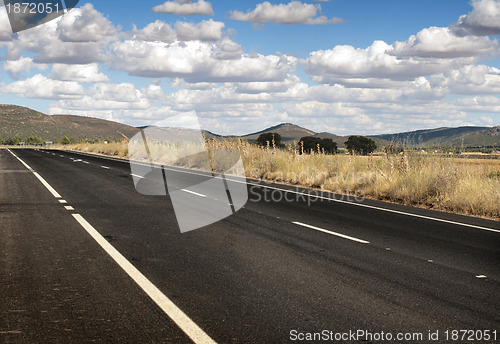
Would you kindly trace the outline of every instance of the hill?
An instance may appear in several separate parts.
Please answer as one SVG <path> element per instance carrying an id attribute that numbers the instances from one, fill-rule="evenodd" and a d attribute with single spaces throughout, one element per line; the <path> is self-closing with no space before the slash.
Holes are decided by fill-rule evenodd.
<path id="1" fill-rule="evenodd" d="M 316 134 L 315 132 L 310 130 L 291 123 L 284 123 L 253 133 L 242 136 L 240 137 L 249 141 L 254 141 L 258 138 L 260 134 L 271 132 L 278 133 L 282 138 L 282 143 L 293 143 L 293 141 L 299 141 L 302 137 L 307 136 L 312 136 Z"/>
<path id="2" fill-rule="evenodd" d="M 442 128 L 422 130 L 393 134 L 375 135 L 373 137 L 408 146 L 433 147 L 433 146 L 448 147 L 454 146 L 460 147 L 500 146 L 500 127 L 482 127 L 464 126 L 466 127 L 448 128 Z"/>
<path id="3" fill-rule="evenodd" d="M 40 137 L 45 140 L 55 141 L 66 136 L 75 139 L 103 139 L 107 137 L 114 140 L 131 137 L 138 132 L 137 128 L 111 121 L 88 117 L 68 115 L 54 115 L 50 116 L 34 110 L 24 107 L 12 105 L 0 105 L 0 138 L 4 139 L 18 136 L 25 139 L 31 136 Z"/>

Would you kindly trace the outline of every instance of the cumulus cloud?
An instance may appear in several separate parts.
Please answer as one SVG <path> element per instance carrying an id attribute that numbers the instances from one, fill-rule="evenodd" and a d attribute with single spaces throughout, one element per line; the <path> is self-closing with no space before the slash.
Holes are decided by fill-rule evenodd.
<path id="1" fill-rule="evenodd" d="M 17 60 L 9 60 L 4 63 L 4 68 L 9 74 L 13 79 L 19 79 L 20 73 L 23 72 L 29 72 L 32 68 L 36 68 L 40 70 L 45 70 L 48 66 L 44 64 L 38 64 L 34 63 L 32 57 L 21 57 Z"/>
<path id="2" fill-rule="evenodd" d="M 0 6 L 0 47 L 2 46 L 2 42 L 7 41 L 11 41 L 12 39 L 12 29 L 9 23 L 7 12 L 4 6 Z"/>
<path id="3" fill-rule="evenodd" d="M 194 40 L 207 41 L 216 41 L 222 39 L 222 31 L 225 26 L 224 23 L 209 19 L 211 20 L 204 20 L 197 24 L 186 22 L 176 22 L 175 29 L 165 22 L 158 20 L 139 30 L 134 26 L 132 33 L 132 37 L 138 40 L 153 42 L 157 42 L 172 43 L 176 41 L 190 41 Z"/>
<path id="4" fill-rule="evenodd" d="M 37 74 L 32 77 L 22 81 L 17 81 L 2 87 L 2 92 L 5 93 L 15 94 L 19 97 L 29 98 L 54 99 L 74 98 L 84 94 L 84 90 L 82 86 L 76 82 L 61 81 L 50 79 L 40 74 Z"/>
<path id="5" fill-rule="evenodd" d="M 500 0 L 473 0 L 471 3 L 474 9 L 469 13 L 460 17 L 457 22 L 450 26 L 451 30 L 456 34 L 460 36 L 472 35 L 476 36 L 495 35 L 500 35 Z"/>
<path id="6" fill-rule="evenodd" d="M 395 42 L 392 49 L 389 53 L 396 56 L 403 57 L 412 57 L 410 56 L 429 58 L 450 58 L 479 56 L 494 52 L 498 47 L 498 42 L 491 40 L 487 37 L 474 37 L 468 36 L 458 37 L 448 28 L 434 27 L 421 30 L 417 35 L 413 35 L 405 42 Z"/>
<path id="7" fill-rule="evenodd" d="M 140 30 L 134 25 L 132 35 L 135 39 L 145 41 L 171 43 L 176 40 L 176 35 L 175 31 L 169 24 L 159 20 L 156 21 L 147 25 L 147 26 Z"/>
<path id="8" fill-rule="evenodd" d="M 117 31 L 113 24 L 99 12 L 95 10 L 92 4 L 88 3 L 79 9 L 74 9 L 63 16 L 61 18 L 58 24 L 57 29 L 60 39 L 65 42 L 97 42 L 107 40 L 108 38 L 116 35 Z"/>
<path id="9" fill-rule="evenodd" d="M 271 22 L 275 24 L 289 24 L 287 25 L 304 24 L 312 25 L 321 24 L 332 24 L 344 22 L 341 18 L 333 18 L 329 19 L 324 16 L 318 16 L 318 14 L 321 10 L 321 6 L 317 3 L 316 5 L 303 3 L 300 1 L 293 1 L 287 4 L 278 4 L 274 5 L 267 1 L 257 5 L 254 10 L 248 10 L 247 12 L 235 11 L 230 11 L 230 18 L 239 21 L 245 21 L 255 23 L 262 23 Z"/>
<path id="10" fill-rule="evenodd" d="M 95 83 L 108 82 L 110 81 L 108 77 L 102 73 L 99 73 L 99 68 L 97 63 L 91 63 L 93 64 L 81 65 L 71 65 L 55 64 L 53 65 L 51 73 L 49 74 L 49 78 L 57 80 L 68 81 L 73 81 L 85 83 Z"/>
<path id="11" fill-rule="evenodd" d="M 175 1 L 168 1 L 164 3 L 153 8 L 153 12 L 162 13 L 168 13 L 172 14 L 188 16 L 197 15 L 206 15 L 213 16 L 214 14 L 211 3 L 207 1 L 201 0 L 194 2 L 187 0 L 179 0 Z"/>
<path id="12" fill-rule="evenodd" d="M 85 64 L 104 61 L 106 57 L 104 50 L 108 43 L 118 38 L 117 32 L 109 21 L 93 8 L 92 4 L 87 4 L 80 8 L 74 9 L 68 13 L 69 19 L 65 15 L 42 25 L 18 33 L 16 39 L 6 43 L 6 60 L 17 60 L 24 51 L 34 53 L 33 61 L 37 63 Z M 84 24 L 90 21 L 96 22 L 86 28 Z M 77 27 L 72 27 L 66 23 L 74 23 Z"/>
<path id="13" fill-rule="evenodd" d="M 459 94 L 500 94 L 500 69 L 484 65 L 469 65 L 450 71 L 445 74 L 438 74 L 431 77 L 431 81 L 434 87 L 446 88 L 450 93 Z"/>
<path id="14" fill-rule="evenodd" d="M 224 23 L 216 21 L 211 20 L 205 20 L 197 24 L 194 24 L 186 22 L 177 22 L 175 25 L 175 29 L 178 39 L 182 41 L 200 40 L 205 41 L 214 41 L 222 39 L 222 31 L 225 25 Z"/>
<path id="15" fill-rule="evenodd" d="M 397 81 L 411 80 L 421 76 L 427 76 L 451 70 L 475 62 L 477 57 L 459 57 L 451 59 L 427 58 L 410 55 L 411 47 L 407 49 L 406 56 L 400 57 L 395 55 L 394 46 L 381 41 L 375 41 L 371 46 L 365 49 L 356 48 L 346 45 L 337 46 L 329 50 L 321 50 L 312 52 L 306 60 L 302 62 L 311 78 L 318 83 L 342 84 L 355 87 L 398 87 Z M 404 50 L 404 44 L 397 46 L 399 50 Z M 417 49 L 423 49 L 417 47 L 413 52 L 418 56 Z"/>
<path id="16" fill-rule="evenodd" d="M 114 57 L 113 68 L 125 71 L 132 75 L 157 78 L 161 77 L 182 78 L 189 82 L 221 82 L 272 81 L 284 80 L 295 68 L 296 58 L 288 56 L 262 55 L 249 56 L 245 55 L 236 60 L 221 60 L 213 57 L 213 44 L 198 41 L 178 42 L 166 46 L 160 43 L 129 40 L 114 44 L 111 48 Z"/>

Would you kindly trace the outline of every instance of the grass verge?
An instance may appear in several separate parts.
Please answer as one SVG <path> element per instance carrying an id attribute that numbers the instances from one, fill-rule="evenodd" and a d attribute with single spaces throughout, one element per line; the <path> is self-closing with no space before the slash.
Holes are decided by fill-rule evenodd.
<path id="1" fill-rule="evenodd" d="M 242 157 L 246 176 L 276 182 L 321 189 L 327 191 L 395 202 L 413 206 L 419 206 L 469 215 L 500 219 L 500 159 L 470 159 L 417 154 L 374 156 L 332 155 L 317 154 L 300 154 L 298 150 L 291 146 L 286 149 L 277 149 L 270 147 L 258 147 L 241 140 L 211 140 L 206 143 L 209 148 L 227 148 L 238 150 Z M 67 145 L 63 148 L 120 157 L 128 158 L 128 147 L 127 142 L 104 144 L 83 144 Z M 170 150 L 167 155 L 176 154 Z"/>

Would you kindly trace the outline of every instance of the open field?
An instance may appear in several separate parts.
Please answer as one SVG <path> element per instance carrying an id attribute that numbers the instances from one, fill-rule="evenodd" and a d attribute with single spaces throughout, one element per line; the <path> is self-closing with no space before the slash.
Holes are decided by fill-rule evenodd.
<path id="1" fill-rule="evenodd" d="M 465 214 L 500 219 L 500 159 L 453 158 L 440 156 L 413 154 L 370 156 L 307 154 L 300 154 L 299 150 L 290 145 L 282 150 L 270 147 L 261 148 L 241 140 L 219 140 L 213 139 L 207 142 L 208 148 L 231 148 L 239 151 L 242 157 L 247 177 L 313 188 L 340 193 L 391 201 L 408 205 L 419 206 Z M 113 156 L 128 157 L 127 141 L 117 143 L 103 144 L 82 144 L 65 146 L 64 148 Z"/>

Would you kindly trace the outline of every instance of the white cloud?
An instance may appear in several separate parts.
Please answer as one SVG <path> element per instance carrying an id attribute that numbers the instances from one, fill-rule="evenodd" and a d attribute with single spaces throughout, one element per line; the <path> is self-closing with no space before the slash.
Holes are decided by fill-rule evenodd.
<path id="1" fill-rule="evenodd" d="M 214 58 L 213 53 L 214 45 L 204 42 L 197 41 L 177 42 L 166 46 L 162 43 L 127 40 L 127 41 L 114 44 L 111 48 L 113 55 L 113 68 L 125 71 L 132 75 L 147 77 L 160 77 L 183 78 L 189 82 L 235 82 L 258 81 L 278 81 L 283 80 L 295 69 L 296 58 L 288 56 L 278 56 L 272 55 L 266 56 L 258 54 L 251 56 L 245 55 L 236 60 L 221 60 Z"/>
<path id="2" fill-rule="evenodd" d="M 19 79 L 20 73 L 23 72 L 29 72 L 32 68 L 36 68 L 40 70 L 44 70 L 49 67 L 44 64 L 38 64 L 34 63 L 32 57 L 21 57 L 17 60 L 9 60 L 4 63 L 4 68 L 9 74 L 13 79 Z"/>
<path id="3" fill-rule="evenodd" d="M 498 47 L 498 43 L 496 40 L 492 41 L 487 37 L 470 37 L 472 36 L 459 37 L 452 33 L 449 28 L 432 27 L 421 30 L 417 35 L 413 35 L 405 42 L 394 42 L 392 50 L 389 50 L 389 54 L 401 57 L 445 58 L 470 57 L 484 55 L 496 51 Z"/>
<path id="4" fill-rule="evenodd" d="M 484 65 L 468 65 L 458 69 L 453 70 L 445 74 L 439 74 L 431 77 L 431 81 L 434 87 L 439 86 L 437 87 L 447 88 L 448 92 L 456 94 L 467 94 L 471 95 L 476 94 L 500 94 L 500 69 Z"/>
<path id="5" fill-rule="evenodd" d="M 165 22 L 158 20 L 139 30 L 134 26 L 132 33 L 132 37 L 138 40 L 153 42 L 157 42 L 172 43 L 176 41 L 190 41 L 194 40 L 207 41 L 216 41 L 222 39 L 222 31 L 225 25 L 225 24 L 211 19 L 209 20 L 204 20 L 197 24 L 177 21 L 175 25 L 175 29 Z"/>
<path id="6" fill-rule="evenodd" d="M 92 4 L 88 3 L 82 7 L 70 11 L 61 17 L 57 29 L 60 39 L 65 42 L 97 42 L 104 41 L 116 35 L 117 31 L 113 24 L 99 12 L 95 10 Z"/>
<path id="7" fill-rule="evenodd" d="M 174 29 L 168 24 L 157 19 L 154 23 L 149 23 L 147 26 L 140 30 L 137 30 L 135 24 L 133 28 L 132 34 L 135 39 L 145 41 L 171 43 L 176 40 L 176 34 Z"/>
<path id="8" fill-rule="evenodd" d="M 272 93 L 281 93 L 285 92 L 291 88 L 296 83 L 300 82 L 300 79 L 296 76 L 291 76 L 284 81 L 272 82 L 257 82 L 235 83 L 234 85 L 236 93 L 247 94 Z"/>
<path id="9" fill-rule="evenodd" d="M 220 41 L 215 44 L 212 48 L 212 52 L 211 57 L 218 60 L 229 60 L 240 59 L 243 54 L 242 46 L 226 37 Z"/>
<path id="10" fill-rule="evenodd" d="M 397 81 L 412 80 L 417 77 L 430 75 L 453 69 L 475 61 L 475 57 L 448 59 L 442 59 L 413 57 L 399 58 L 388 52 L 393 51 L 393 46 L 381 41 L 375 41 L 370 47 L 363 49 L 345 45 L 337 46 L 329 50 L 322 50 L 311 52 L 308 58 L 303 63 L 307 71 L 313 80 L 320 83 L 341 84 L 357 87 L 381 87 L 385 84 L 389 87 L 398 86 L 389 81 Z M 355 79 L 359 79 L 359 83 L 355 84 Z M 371 85 L 372 81 L 376 85 Z"/>
<path id="11" fill-rule="evenodd" d="M 5 44 L 7 50 L 6 55 L 7 60 L 17 60 L 23 52 L 34 52 L 33 61 L 37 63 L 52 63 L 85 64 L 104 61 L 106 58 L 104 50 L 108 43 L 118 38 L 117 31 L 112 28 L 112 24 L 93 8 L 92 4 L 87 4 L 80 8 L 74 9 L 67 14 L 72 16 L 66 19 L 66 15 L 46 23 L 18 33 L 16 39 Z M 89 29 L 84 29 L 84 24 L 94 20 L 96 23 L 88 25 Z M 72 27 L 66 23 L 74 23 L 77 27 Z"/>
<path id="12" fill-rule="evenodd" d="M 199 0 L 193 3 L 189 0 L 178 0 L 176 1 L 168 1 L 161 5 L 155 6 L 153 9 L 154 12 L 161 13 L 168 13 L 172 14 L 189 16 L 194 15 L 206 15 L 213 16 L 214 14 L 211 3 L 203 0 Z"/>
<path id="13" fill-rule="evenodd" d="M 83 95 L 84 91 L 82 86 L 76 82 L 72 82 L 55 80 L 50 79 L 40 74 L 36 75 L 23 81 L 17 81 L 2 87 L 2 92 L 7 93 L 14 94 L 20 97 L 29 98 L 54 99 L 74 98 Z"/>
<path id="14" fill-rule="evenodd" d="M 53 65 L 51 73 L 49 74 L 49 78 L 57 80 L 70 81 L 74 81 L 86 83 L 95 83 L 108 82 L 110 81 L 108 77 L 102 73 L 99 73 L 99 67 L 97 63 L 92 63 L 85 65 L 71 65 L 55 64 Z"/>
<path id="15" fill-rule="evenodd" d="M 324 16 L 317 16 L 321 10 L 321 6 L 317 3 L 316 5 L 303 3 L 300 1 L 293 1 L 287 4 L 278 4 L 274 5 L 267 1 L 256 5 L 255 9 L 246 11 L 248 12 L 234 11 L 230 12 L 230 19 L 255 23 L 262 23 L 271 22 L 277 24 L 287 24 L 291 25 L 300 24 L 307 24 L 311 25 L 320 24 L 331 24 L 344 22 L 341 18 L 333 18 L 329 19 Z"/>
<path id="16" fill-rule="evenodd" d="M 205 20 L 197 24 L 194 24 L 186 22 L 177 22 L 175 25 L 175 29 L 178 39 L 182 41 L 190 41 L 194 40 L 209 41 L 214 41 L 222 39 L 222 29 L 224 28 L 225 24 L 221 22 L 211 20 Z"/>
<path id="17" fill-rule="evenodd" d="M 460 36 L 472 35 L 476 36 L 493 35 L 500 35 L 500 0 L 472 0 L 473 10 L 466 15 L 462 15 L 457 22 L 450 26 L 451 30 L 456 34 Z"/>
<path id="18" fill-rule="evenodd" d="M 7 41 L 11 41 L 12 39 L 12 29 L 9 23 L 7 12 L 4 6 L 0 6 L 0 49 L 2 46 L 2 42 Z"/>

